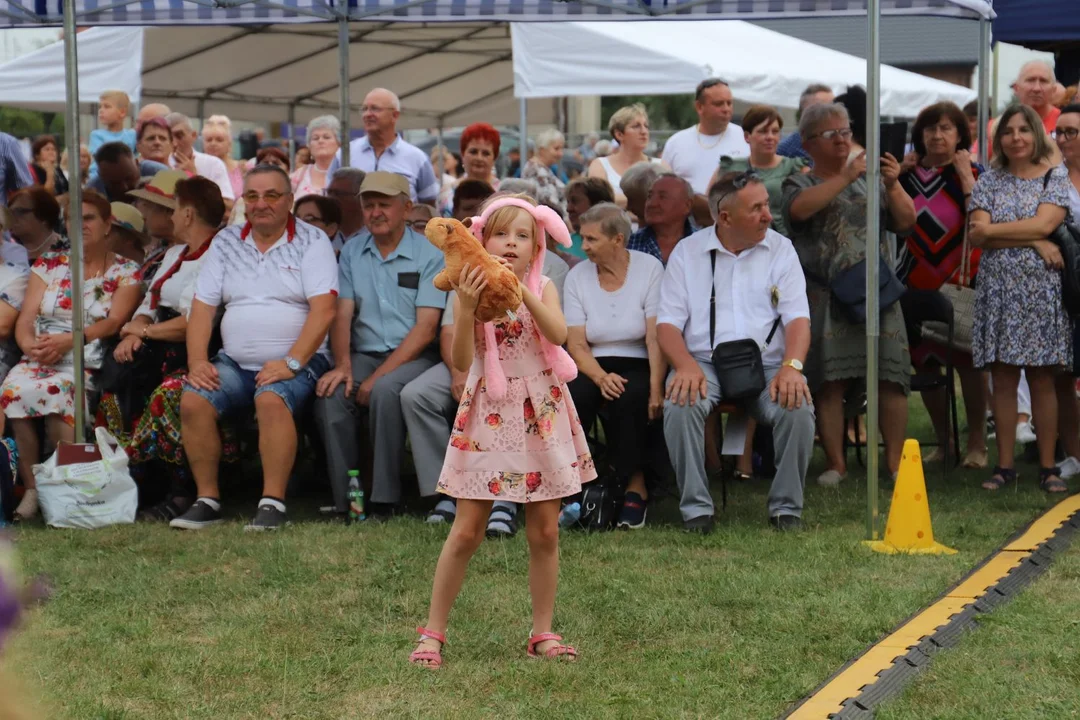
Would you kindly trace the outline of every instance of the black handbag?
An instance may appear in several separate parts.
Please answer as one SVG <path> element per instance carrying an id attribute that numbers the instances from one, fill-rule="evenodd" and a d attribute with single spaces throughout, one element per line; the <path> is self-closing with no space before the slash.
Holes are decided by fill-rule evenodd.
<path id="1" fill-rule="evenodd" d="M 780 324 L 780 317 L 775 320 L 763 346 L 759 347 L 753 339 L 743 339 L 724 342 L 719 344 L 715 344 L 716 306 L 715 269 L 717 250 L 710 251 L 712 274 L 710 305 L 710 342 L 713 346 L 711 360 L 720 385 L 722 398 L 728 402 L 744 401 L 756 398 L 765 390 L 766 383 L 761 353 L 763 348 L 769 345 Z"/>
<path id="2" fill-rule="evenodd" d="M 1069 316 L 1075 318 L 1080 317 L 1080 229 L 1074 224 L 1069 223 L 1068 218 L 1047 238 L 1058 247 L 1063 259 L 1063 267 L 1061 271 L 1062 283 L 1062 296 L 1064 308 Z M 1053 169 L 1044 176 L 1044 191 L 1048 186 Z"/>
<path id="3" fill-rule="evenodd" d="M 866 320 L 866 260 L 865 259 L 842 271 L 828 284 L 834 301 L 834 307 L 844 319 L 853 324 L 864 324 Z M 883 311 L 899 301 L 906 289 L 883 257 L 879 257 L 878 284 L 879 311 Z"/>

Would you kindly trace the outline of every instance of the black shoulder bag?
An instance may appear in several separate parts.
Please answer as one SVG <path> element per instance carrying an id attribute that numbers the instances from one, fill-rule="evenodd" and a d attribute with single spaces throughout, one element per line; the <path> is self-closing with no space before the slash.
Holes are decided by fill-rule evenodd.
<path id="1" fill-rule="evenodd" d="M 714 348 L 712 354 L 712 363 L 717 375 L 723 400 L 732 402 L 750 400 L 758 397 L 765 390 L 766 384 L 761 352 L 763 348 L 769 345 L 780 324 L 780 318 L 776 318 L 762 348 L 752 339 L 742 339 L 715 344 L 716 316 L 716 293 L 715 280 L 716 250 L 711 250 L 711 255 L 710 342 Z"/>
<path id="2" fill-rule="evenodd" d="M 1074 318 L 1080 317 L 1080 229 L 1074 224 L 1070 224 L 1067 219 L 1047 238 L 1058 247 L 1064 261 L 1061 273 L 1062 281 L 1062 293 L 1063 305 L 1068 315 Z M 1053 168 L 1044 177 L 1044 191 L 1048 186 Z M 1072 218 L 1075 223 L 1077 218 Z"/>

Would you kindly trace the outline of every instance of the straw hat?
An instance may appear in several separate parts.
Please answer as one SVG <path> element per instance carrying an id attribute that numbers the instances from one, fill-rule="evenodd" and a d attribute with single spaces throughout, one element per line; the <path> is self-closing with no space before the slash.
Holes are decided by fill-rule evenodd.
<path id="1" fill-rule="evenodd" d="M 0 206 L 0 232 L 10 229 L 13 223 L 13 217 L 9 209 L 5 206 Z"/>
<path id="2" fill-rule="evenodd" d="M 132 197 L 143 199 L 170 209 L 176 210 L 177 204 L 175 198 L 175 189 L 178 182 L 187 178 L 186 173 L 176 170 L 162 170 L 155 174 L 149 182 L 142 188 L 133 190 L 128 194 Z"/>
<path id="3" fill-rule="evenodd" d="M 129 204 L 120 202 L 111 202 L 112 224 L 138 235 L 144 234 L 145 223 L 143 215 L 133 206 Z"/>

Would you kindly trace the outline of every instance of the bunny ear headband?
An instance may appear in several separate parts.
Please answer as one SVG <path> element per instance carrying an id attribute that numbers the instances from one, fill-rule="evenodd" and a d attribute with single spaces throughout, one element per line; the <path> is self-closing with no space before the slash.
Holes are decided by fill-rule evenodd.
<path id="1" fill-rule="evenodd" d="M 541 248 L 546 246 L 546 234 L 551 236 L 556 242 L 564 247 L 570 247 L 572 242 L 565 223 L 559 215 L 552 209 L 542 205 L 535 205 L 523 199 L 511 197 L 503 197 L 495 200 L 485 208 L 480 217 L 472 217 L 470 228 L 476 238 L 483 241 L 482 233 L 483 229 L 491 215 L 497 210 L 509 206 L 517 207 L 526 211 L 534 218 L 541 233 L 541 237 L 537 238 L 538 244 Z"/>

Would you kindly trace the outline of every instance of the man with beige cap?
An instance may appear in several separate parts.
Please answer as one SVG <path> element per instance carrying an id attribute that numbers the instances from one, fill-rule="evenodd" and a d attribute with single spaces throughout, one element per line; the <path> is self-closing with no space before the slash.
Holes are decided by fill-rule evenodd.
<path id="1" fill-rule="evenodd" d="M 343 513 L 347 507 L 347 472 L 358 467 L 360 419 L 366 409 L 374 458 L 372 510 L 376 515 L 393 513 L 401 498 L 400 471 L 404 453 L 406 428 L 399 398 L 403 387 L 439 360 L 433 344 L 447 295 L 433 287 L 434 276 L 444 268 L 443 254 L 405 222 L 411 206 L 409 180 L 392 172 L 368 172 L 361 186 L 365 229 L 348 241 L 340 254 L 338 311 L 329 338 L 335 366 L 318 382 L 315 414 L 326 449 L 335 507 L 327 510 Z"/>

